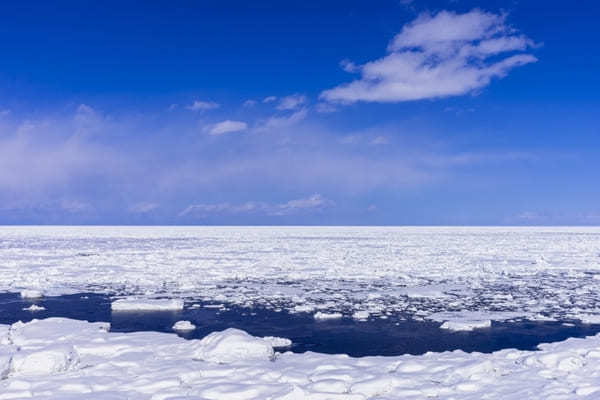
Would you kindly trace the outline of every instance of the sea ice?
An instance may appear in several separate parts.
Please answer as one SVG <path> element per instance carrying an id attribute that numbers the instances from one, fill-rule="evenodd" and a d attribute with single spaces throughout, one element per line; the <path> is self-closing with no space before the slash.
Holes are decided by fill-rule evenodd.
<path id="1" fill-rule="evenodd" d="M 21 290 L 20 293 L 21 297 L 25 299 L 35 299 L 43 297 L 43 293 L 40 291 L 31 289 L 27 289 L 25 290 Z"/>
<path id="2" fill-rule="evenodd" d="M 318 312 L 314 314 L 314 319 L 319 320 L 339 319 L 342 318 L 342 314 L 340 313 L 332 313 Z"/>
<path id="3" fill-rule="evenodd" d="M 189 321 L 185 321 L 181 320 L 183 321 L 178 321 L 173 325 L 172 329 L 176 331 L 191 331 L 193 330 L 197 327 Z"/>
<path id="4" fill-rule="evenodd" d="M 134 299 L 120 299 L 112 302 L 110 308 L 114 311 L 159 311 L 182 310 L 184 306 L 184 301 L 179 299 L 162 299 L 158 300 Z"/>
<path id="5" fill-rule="evenodd" d="M 461 352 L 428 353 L 421 356 L 370 357 L 354 358 L 343 355 L 331 355 L 308 352 L 299 354 L 289 352 L 275 353 L 272 346 L 273 338 L 257 338 L 235 329 L 212 333 L 201 340 L 186 340 L 175 335 L 155 332 L 109 333 L 106 324 L 54 318 L 0 327 L 0 398 L 69 399 L 121 399 L 154 400 L 196 399 L 297 400 L 309 399 L 336 400 L 422 399 L 435 398 L 469 400 L 492 399 L 515 400 L 524 398 L 533 400 L 552 399 L 597 398 L 600 391 L 600 335 L 540 345 L 538 351 L 504 350 L 489 354 Z"/>
<path id="6" fill-rule="evenodd" d="M 41 311 L 45 310 L 45 307 L 36 305 L 37 304 L 33 304 L 30 306 L 22 309 L 25 311 L 27 311 L 34 312 Z"/>

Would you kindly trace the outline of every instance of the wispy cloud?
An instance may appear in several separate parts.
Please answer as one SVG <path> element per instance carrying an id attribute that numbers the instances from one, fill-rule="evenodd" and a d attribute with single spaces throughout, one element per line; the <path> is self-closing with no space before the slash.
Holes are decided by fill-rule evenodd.
<path id="1" fill-rule="evenodd" d="M 295 110 L 303 106 L 307 102 L 306 96 L 298 94 L 293 94 L 280 99 L 279 103 L 276 108 L 279 110 Z"/>
<path id="2" fill-rule="evenodd" d="M 330 201 L 318 193 L 305 198 L 291 200 L 285 203 L 277 204 L 262 202 L 248 202 L 241 204 L 220 203 L 214 204 L 194 204 L 189 206 L 182 211 L 178 216 L 204 217 L 224 215 L 252 214 L 268 216 L 283 216 L 307 212 L 312 213 L 321 211 L 326 208 L 334 206 L 334 202 Z"/>
<path id="3" fill-rule="evenodd" d="M 219 108 L 220 104 L 210 101 L 203 101 L 197 100 L 192 103 L 192 104 L 187 106 L 186 109 L 193 111 L 205 111 Z"/>
<path id="4" fill-rule="evenodd" d="M 216 136 L 225 134 L 230 133 L 242 131 L 247 129 L 247 123 L 242 121 L 225 120 L 221 122 L 217 123 L 210 127 L 209 134 Z"/>
<path id="5" fill-rule="evenodd" d="M 141 202 L 133 205 L 129 207 L 129 211 L 132 213 L 137 214 L 145 214 L 154 211 L 160 206 L 156 203 L 148 202 Z"/>
<path id="6" fill-rule="evenodd" d="M 266 119 L 267 120 L 260 121 L 257 127 L 257 131 L 268 131 L 281 129 L 288 128 L 302 121 L 307 117 L 308 111 L 305 107 L 289 115 L 277 116 L 273 116 Z"/>
<path id="7" fill-rule="evenodd" d="M 388 54 L 382 58 L 359 66 L 347 61 L 342 66 L 347 71 L 361 73 L 361 78 L 320 93 L 321 99 L 335 103 L 374 102 L 397 102 L 462 95 L 484 87 L 494 78 L 503 77 L 513 68 L 537 61 L 534 55 L 523 53 L 534 46 L 533 41 L 507 25 L 505 14 L 487 13 L 476 9 L 464 14 L 444 11 L 434 15 L 423 14 L 407 25 L 392 40 L 388 47 Z"/>
<path id="8" fill-rule="evenodd" d="M 273 102 L 277 100 L 277 97 L 275 96 L 268 96 L 264 98 L 262 102 L 264 103 L 268 103 Z"/>

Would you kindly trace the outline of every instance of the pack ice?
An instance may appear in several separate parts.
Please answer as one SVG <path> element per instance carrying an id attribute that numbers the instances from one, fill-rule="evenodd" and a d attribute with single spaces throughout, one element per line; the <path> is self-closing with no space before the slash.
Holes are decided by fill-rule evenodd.
<path id="1" fill-rule="evenodd" d="M 597 399 L 600 395 L 600 335 L 583 339 L 571 339 L 558 343 L 541 345 L 539 351 L 504 350 L 490 354 L 455 352 L 430 353 L 420 356 L 377 357 L 352 358 L 344 355 L 277 353 L 272 346 L 273 338 L 257 338 L 235 328 L 212 333 L 201 340 L 185 340 L 172 334 L 147 332 L 129 333 L 109 333 L 107 323 L 92 323 L 59 318 L 50 318 L 0 327 L 0 399 L 134 399 L 139 400 L 224 399 L 289 400 L 322 399 L 366 400 L 443 398 L 448 399 Z"/>
<path id="2" fill-rule="evenodd" d="M 182 299 L 311 313 L 318 318 L 329 315 L 383 317 L 393 314 L 420 320 L 441 312 L 514 312 L 531 319 L 576 319 L 589 322 L 599 322 L 600 286 L 600 228 L 564 227 L 501 227 L 135 227 L 0 227 L 0 290 L 19 292 L 25 297 L 92 291 L 134 297 L 113 304 L 113 310 L 135 310 L 179 307 Z M 449 321 L 447 327 L 467 330 L 468 324 Z M 483 326 L 488 319 L 484 315 L 476 325 Z"/>

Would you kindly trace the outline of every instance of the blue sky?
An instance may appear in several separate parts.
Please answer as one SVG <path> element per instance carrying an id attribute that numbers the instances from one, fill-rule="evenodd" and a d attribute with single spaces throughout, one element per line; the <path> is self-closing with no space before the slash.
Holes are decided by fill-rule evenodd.
<path id="1" fill-rule="evenodd" d="M 599 126 L 600 8 L 594 1 L 380 1 L 308 2 L 242 1 L 120 2 L 35 2 L 4 4 L 0 20 L 0 224 L 226 224 L 527 225 L 600 224 L 600 130 Z"/>

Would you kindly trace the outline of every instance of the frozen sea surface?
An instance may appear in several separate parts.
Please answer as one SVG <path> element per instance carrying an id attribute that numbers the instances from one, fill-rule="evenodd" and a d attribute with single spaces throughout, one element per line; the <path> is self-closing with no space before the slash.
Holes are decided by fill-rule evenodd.
<path id="1" fill-rule="evenodd" d="M 490 327 L 458 332 L 440 328 L 440 322 L 407 320 L 399 316 L 392 316 L 386 319 L 374 318 L 359 320 L 348 317 L 320 320 L 303 313 L 291 313 L 260 308 L 249 309 L 238 307 L 221 308 L 208 304 L 189 303 L 182 310 L 156 311 L 120 311 L 111 309 L 111 298 L 101 294 L 78 294 L 36 299 L 23 299 L 16 293 L 0 293 L 0 324 L 11 324 L 19 321 L 28 322 L 34 319 L 62 317 L 98 322 L 110 322 L 111 332 L 126 332 L 153 331 L 178 334 L 186 339 L 200 339 L 213 332 L 233 328 L 241 329 L 255 336 L 289 338 L 292 343 L 285 349 L 298 353 L 309 351 L 333 354 L 347 354 L 354 357 L 369 356 L 393 356 L 405 354 L 420 355 L 430 351 L 439 352 L 456 350 L 483 352 L 487 353 L 508 348 L 535 350 L 540 343 L 561 341 L 571 337 L 585 337 L 600 332 L 600 325 L 581 324 L 576 321 L 565 322 L 549 321 L 515 321 L 493 322 Z M 181 321 L 190 321 L 194 328 L 189 330 L 174 329 L 175 324 Z M 31 309 L 32 304 L 43 309 Z"/>
<path id="2" fill-rule="evenodd" d="M 600 228 L 394 227 L 0 227 L 0 290 L 30 293 L 60 294 L 87 292 L 134 294 L 149 299 L 156 297 L 191 298 L 250 307 L 261 307 L 309 313 L 340 313 L 346 317 L 364 311 L 374 317 L 401 312 L 411 319 L 423 319 L 442 312 L 509 312 L 533 319 L 575 319 L 599 323 L 600 297 Z"/>

